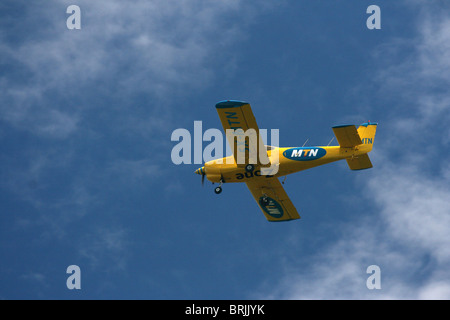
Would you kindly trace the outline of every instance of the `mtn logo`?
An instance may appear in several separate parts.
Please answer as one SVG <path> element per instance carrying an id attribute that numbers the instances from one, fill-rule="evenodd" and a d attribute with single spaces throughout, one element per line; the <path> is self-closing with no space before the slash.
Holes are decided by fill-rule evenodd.
<path id="1" fill-rule="evenodd" d="M 322 148 L 318 147 L 301 147 L 297 148 L 291 148 L 284 151 L 283 154 L 284 157 L 291 160 L 302 161 L 306 161 L 315 160 L 320 158 L 326 155 L 326 150 Z"/>

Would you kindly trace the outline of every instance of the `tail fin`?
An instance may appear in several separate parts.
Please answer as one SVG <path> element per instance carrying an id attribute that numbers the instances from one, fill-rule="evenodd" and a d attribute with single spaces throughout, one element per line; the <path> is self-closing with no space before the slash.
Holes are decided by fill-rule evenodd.
<path id="1" fill-rule="evenodd" d="M 360 146 L 360 151 L 370 152 L 372 149 L 374 141 L 377 125 L 377 123 L 372 123 L 368 122 L 364 123 L 358 127 L 357 131 L 362 143 Z M 349 167 L 352 170 L 361 170 L 366 169 L 374 167 L 373 166 L 367 153 L 354 157 L 346 159 Z"/>
<path id="2" fill-rule="evenodd" d="M 341 148 L 352 148 L 358 146 L 359 155 L 348 158 L 346 160 L 351 170 L 359 170 L 371 168 L 372 164 L 367 153 L 371 151 L 373 146 L 377 125 L 377 123 L 366 122 L 359 126 L 357 130 L 354 125 L 346 125 L 334 126 L 333 130 Z"/>
<path id="3" fill-rule="evenodd" d="M 362 142 L 365 151 L 370 152 L 372 149 L 374 141 L 376 131 L 377 127 L 377 123 L 376 123 L 367 122 L 360 125 L 357 130 Z"/>

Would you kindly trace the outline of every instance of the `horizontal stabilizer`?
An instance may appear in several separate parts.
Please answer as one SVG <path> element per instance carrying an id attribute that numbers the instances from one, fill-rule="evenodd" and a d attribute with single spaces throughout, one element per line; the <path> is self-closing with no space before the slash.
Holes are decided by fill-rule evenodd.
<path id="1" fill-rule="evenodd" d="M 338 142 L 340 146 L 345 148 L 348 147 L 353 147 L 362 144 L 362 141 L 355 126 L 356 125 L 342 125 L 340 126 L 336 126 L 332 127 L 333 130 Z"/>
<path id="2" fill-rule="evenodd" d="M 356 157 L 346 159 L 350 169 L 353 170 L 361 170 L 366 169 L 374 167 L 373 166 L 368 155 L 367 154 L 363 154 Z"/>

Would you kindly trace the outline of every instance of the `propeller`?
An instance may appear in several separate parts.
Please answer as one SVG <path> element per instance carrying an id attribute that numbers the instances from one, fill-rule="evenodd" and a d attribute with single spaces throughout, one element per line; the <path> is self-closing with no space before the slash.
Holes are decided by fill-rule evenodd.
<path id="1" fill-rule="evenodd" d="M 202 177 L 202 186 L 204 185 L 204 181 L 205 177 L 206 174 L 205 169 L 206 168 L 202 167 L 198 169 L 194 172 L 197 174 L 201 175 Z"/>

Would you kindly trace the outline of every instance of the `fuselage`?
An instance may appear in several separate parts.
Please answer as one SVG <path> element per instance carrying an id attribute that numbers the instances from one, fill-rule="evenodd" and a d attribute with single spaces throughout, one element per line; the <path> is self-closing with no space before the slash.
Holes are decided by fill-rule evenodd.
<path id="1" fill-rule="evenodd" d="M 233 156 L 230 156 L 206 162 L 204 167 L 198 170 L 203 170 L 208 180 L 212 182 L 223 182 L 227 183 L 240 182 L 246 182 L 250 179 L 262 179 L 273 176 L 279 177 L 340 160 L 355 157 L 370 151 L 371 146 L 363 144 L 358 146 L 349 148 L 345 148 L 338 146 L 319 146 L 297 147 L 285 147 L 281 148 L 273 147 L 268 148 L 267 153 L 273 168 L 273 174 L 267 175 L 262 174 L 262 170 L 261 166 L 256 165 L 254 171 L 247 171 L 244 166 L 238 166 L 235 162 Z"/>

